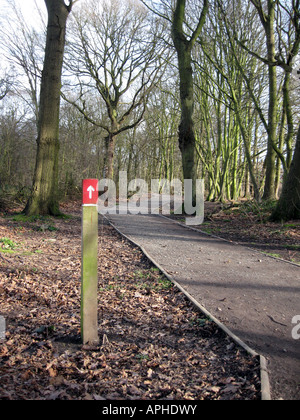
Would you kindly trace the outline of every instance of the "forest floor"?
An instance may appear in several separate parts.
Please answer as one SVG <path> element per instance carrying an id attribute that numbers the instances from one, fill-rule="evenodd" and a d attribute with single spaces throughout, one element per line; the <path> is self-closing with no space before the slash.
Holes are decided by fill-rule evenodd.
<path id="1" fill-rule="evenodd" d="M 81 230 L 80 203 L 70 203 L 61 209 L 71 217 L 65 219 L 43 218 L 28 219 L 14 213 L 0 215 L 0 314 L 6 319 L 6 337 L 0 344 L 0 400 L 39 399 L 150 400 L 168 399 L 173 400 L 203 400 L 260 399 L 259 360 L 251 357 L 233 343 L 216 325 L 199 313 L 180 291 L 154 268 L 139 250 L 123 239 L 114 229 L 102 222 L 99 227 L 99 325 L 100 345 L 92 347 L 80 345 L 80 294 Z"/>
<path id="2" fill-rule="evenodd" d="M 0 214 L 0 313 L 6 320 L 6 339 L 0 343 L 0 399 L 93 399 L 97 400 L 114 399 L 135 400 L 184 399 L 201 400 L 260 399 L 259 362 L 240 349 L 211 322 L 196 310 L 185 297 L 148 262 L 140 251 L 125 240 L 103 221 L 99 225 L 99 332 L 101 341 L 98 347 L 83 347 L 80 342 L 80 286 L 81 230 L 80 203 L 74 202 L 63 205 L 62 210 L 71 217 L 65 219 L 43 218 L 27 219 L 16 213 L 19 209 L 11 209 L 10 213 Z M 206 203 L 206 222 L 200 227 L 203 231 L 249 246 L 295 263 L 300 263 L 300 222 L 278 224 L 266 222 L 267 209 L 261 210 L 247 203 L 229 208 L 220 204 Z"/>

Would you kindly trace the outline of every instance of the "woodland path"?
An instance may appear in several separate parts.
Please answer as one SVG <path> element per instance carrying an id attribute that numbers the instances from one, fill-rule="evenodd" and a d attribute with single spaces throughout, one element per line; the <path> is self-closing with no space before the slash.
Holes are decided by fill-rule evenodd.
<path id="1" fill-rule="evenodd" d="M 292 320 L 295 315 L 300 315 L 300 267 L 268 256 L 258 251 L 189 229 L 169 219 L 156 215 L 109 215 L 109 220 L 118 230 L 139 245 L 178 283 L 198 302 L 250 347 L 267 359 L 271 387 L 272 399 L 300 400 L 300 340 L 292 339 Z"/>

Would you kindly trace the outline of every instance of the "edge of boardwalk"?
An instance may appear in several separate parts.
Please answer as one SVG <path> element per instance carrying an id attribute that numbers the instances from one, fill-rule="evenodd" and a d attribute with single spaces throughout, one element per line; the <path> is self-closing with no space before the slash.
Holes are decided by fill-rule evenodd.
<path id="1" fill-rule="evenodd" d="M 205 308 L 188 293 L 180 284 L 161 267 L 159 263 L 156 262 L 154 258 L 150 256 L 146 250 L 139 244 L 129 237 L 123 233 L 106 217 L 102 215 L 115 230 L 123 237 L 135 246 L 140 249 L 147 258 L 154 265 L 192 302 L 196 308 L 197 308 L 204 314 L 208 317 L 226 334 L 231 337 L 234 342 L 241 347 L 249 354 L 254 357 L 258 357 L 260 361 L 261 394 L 261 400 L 266 401 L 271 401 L 271 394 L 269 376 L 267 366 L 267 362 L 265 357 L 259 354 L 252 349 L 230 330 L 220 321 L 215 317 Z"/>

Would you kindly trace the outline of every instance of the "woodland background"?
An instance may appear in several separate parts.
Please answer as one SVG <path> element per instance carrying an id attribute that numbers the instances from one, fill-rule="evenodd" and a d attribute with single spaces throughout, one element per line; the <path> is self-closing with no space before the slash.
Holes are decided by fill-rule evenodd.
<path id="1" fill-rule="evenodd" d="M 142 178 L 146 180 L 183 178 L 181 153 L 178 141 L 178 128 L 181 116 L 178 62 L 171 34 L 176 1 L 108 1 L 86 0 L 76 1 L 68 19 L 62 82 L 62 97 L 60 113 L 60 141 L 58 183 L 60 198 L 79 193 L 82 178 L 101 178 L 108 175 L 117 181 L 119 171 L 128 171 L 129 179 Z M 236 200 L 241 197 L 274 200 L 279 197 L 283 180 L 291 166 L 300 119 L 299 106 L 300 80 L 296 70 L 300 68 L 299 53 L 299 1 L 216 0 L 210 2 L 204 26 L 191 51 L 193 75 L 195 149 L 197 176 L 205 179 L 207 200 Z M 0 83 L 0 193 L 2 197 L 14 196 L 21 200 L 29 196 L 35 167 L 40 88 L 44 57 L 47 19 L 43 9 L 35 25 L 25 20 L 18 6 L 11 0 L 6 0 L 6 7 L 1 17 L 1 41 L 2 57 Z M 186 37 L 191 36 L 206 2 L 198 0 L 186 2 L 184 30 Z"/>

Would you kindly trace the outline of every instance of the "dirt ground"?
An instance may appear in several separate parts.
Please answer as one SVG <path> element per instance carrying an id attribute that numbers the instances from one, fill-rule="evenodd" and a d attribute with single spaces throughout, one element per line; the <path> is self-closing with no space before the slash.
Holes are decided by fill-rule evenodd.
<path id="1" fill-rule="evenodd" d="M 101 343 L 98 347 L 83 347 L 80 343 L 80 274 L 81 234 L 80 205 L 75 203 L 64 206 L 62 210 L 72 216 L 67 219 L 39 218 L 28 220 L 14 214 L 0 216 L 0 314 L 7 320 L 6 339 L 0 345 L 0 400 L 92 399 L 97 400 L 113 399 L 136 400 L 182 399 L 201 400 L 255 400 L 260 398 L 259 361 L 246 354 L 188 302 L 185 297 L 148 262 L 140 251 L 122 239 L 110 226 L 100 223 L 99 230 L 99 331 Z"/>

